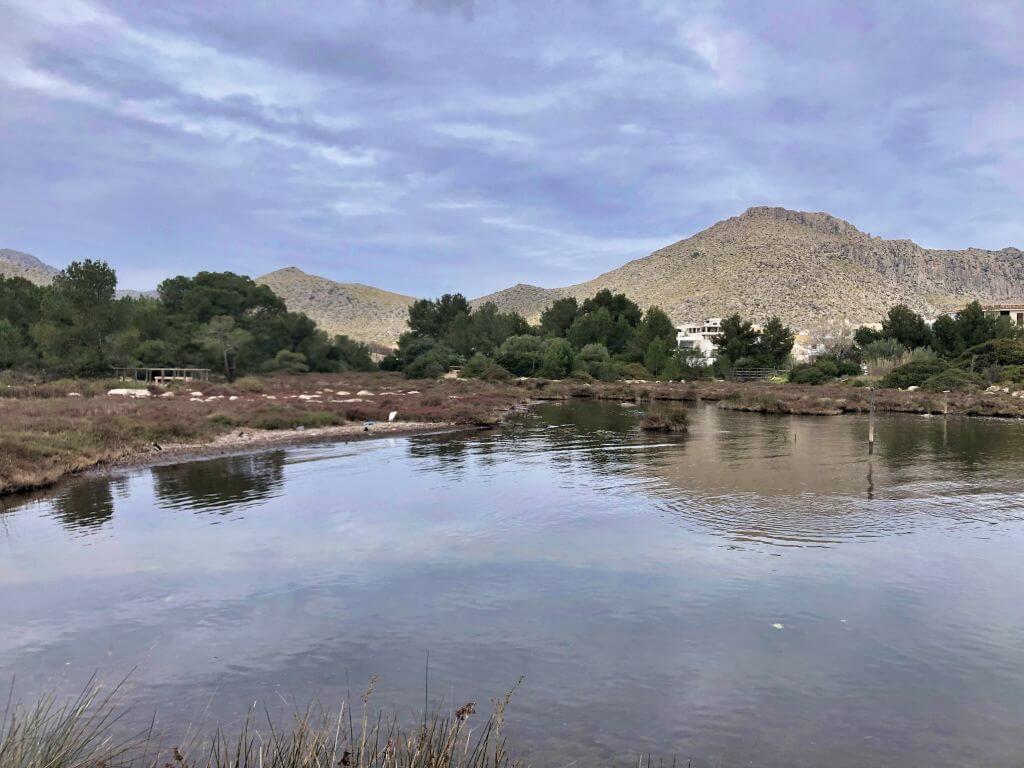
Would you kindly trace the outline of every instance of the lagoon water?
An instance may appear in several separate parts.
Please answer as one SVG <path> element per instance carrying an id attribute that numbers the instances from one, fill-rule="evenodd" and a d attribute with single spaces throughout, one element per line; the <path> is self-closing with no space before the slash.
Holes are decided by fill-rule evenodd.
<path id="1" fill-rule="evenodd" d="M 1024 749 L 1024 423 L 896 416 L 880 418 L 875 454 L 868 457 L 863 418 L 769 417 L 695 406 L 688 436 L 651 436 L 638 431 L 641 409 L 616 403 L 573 402 L 541 406 L 490 432 L 299 447 L 143 470 L 112 478 L 83 478 L 33 500 L 9 501 L 0 518 L 0 680 L 15 680 L 16 695 L 77 692 L 95 672 L 110 681 L 131 672 L 123 697 L 139 719 L 152 717 L 171 738 L 200 722 L 236 723 L 255 700 L 281 710 L 361 693 L 371 675 L 380 675 L 372 703 L 414 719 L 423 706 L 425 661 L 429 651 L 430 699 L 484 708 L 524 676 L 507 713 L 514 751 L 540 766 L 626 763 L 642 752 L 722 766 L 1019 765 Z"/>

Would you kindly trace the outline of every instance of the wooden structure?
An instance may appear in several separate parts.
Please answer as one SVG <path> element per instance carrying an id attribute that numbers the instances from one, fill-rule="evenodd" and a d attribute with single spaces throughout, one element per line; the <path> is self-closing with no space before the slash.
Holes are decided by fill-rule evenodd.
<path id="1" fill-rule="evenodd" d="M 205 368 L 177 367 L 126 367 L 122 368 L 113 368 L 120 381 L 140 381 L 158 383 L 177 381 L 185 382 L 198 381 L 209 381 L 211 369 Z"/>
<path id="2" fill-rule="evenodd" d="M 764 380 L 784 375 L 785 371 L 772 368 L 742 368 L 740 369 L 734 369 L 730 378 L 736 381 L 755 381 Z"/>

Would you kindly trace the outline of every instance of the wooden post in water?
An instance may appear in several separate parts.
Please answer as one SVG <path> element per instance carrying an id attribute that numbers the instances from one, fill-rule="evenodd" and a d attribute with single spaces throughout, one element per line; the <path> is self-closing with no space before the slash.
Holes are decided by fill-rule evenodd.
<path id="1" fill-rule="evenodd" d="M 868 441 L 869 455 L 873 454 L 875 426 L 875 392 L 874 388 L 869 388 L 869 424 Z"/>

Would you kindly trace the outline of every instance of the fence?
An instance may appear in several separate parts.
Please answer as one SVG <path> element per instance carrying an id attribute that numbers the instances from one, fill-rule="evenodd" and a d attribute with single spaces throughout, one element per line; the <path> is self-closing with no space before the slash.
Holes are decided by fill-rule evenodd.
<path id="1" fill-rule="evenodd" d="M 121 381 L 133 380 L 158 383 L 172 381 L 208 381 L 210 377 L 210 369 L 205 368 L 149 367 L 128 367 L 124 368 L 114 368 L 115 373 Z"/>
<path id="2" fill-rule="evenodd" d="M 731 379 L 738 381 L 754 381 L 763 380 L 784 375 L 785 371 L 779 369 L 767 368 L 745 368 L 741 369 L 733 369 Z"/>

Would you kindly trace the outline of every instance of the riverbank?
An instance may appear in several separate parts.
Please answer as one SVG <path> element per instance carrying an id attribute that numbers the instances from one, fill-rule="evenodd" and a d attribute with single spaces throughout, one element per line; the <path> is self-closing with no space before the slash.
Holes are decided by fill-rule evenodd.
<path id="1" fill-rule="evenodd" d="M 265 446 L 315 440 L 353 440 L 461 428 L 487 427 L 499 423 L 504 413 L 526 400 L 525 392 L 507 385 L 465 380 L 409 381 L 396 374 L 372 374 L 281 376 L 241 379 L 231 385 L 210 383 L 138 388 L 131 394 L 107 395 L 110 390 L 126 387 L 119 382 L 70 382 L 6 388 L 0 397 L 0 496 L 48 487 L 65 477 L 98 468 L 148 464 L 257 449 Z"/>
<path id="2" fill-rule="evenodd" d="M 98 468 L 143 465 L 251 450 L 272 445 L 319 440 L 347 440 L 496 425 L 512 409 L 533 401 L 578 398 L 629 401 L 717 402 L 720 408 L 771 414 L 832 416 L 869 411 L 871 399 L 869 389 L 844 385 L 797 385 L 716 381 L 670 382 L 627 381 L 619 382 L 525 379 L 505 383 L 462 379 L 408 380 L 395 373 L 250 377 L 228 384 L 207 383 L 153 387 L 115 396 L 106 393 L 125 384 L 116 382 L 60 382 L 29 386 L 8 386 L 0 391 L 0 496 L 48 487 L 67 476 Z M 1009 392 L 938 393 L 900 390 L 875 390 L 874 399 L 877 412 L 1024 418 L 1024 399 Z"/>
<path id="3" fill-rule="evenodd" d="M 763 413 L 803 415 L 840 415 L 844 413 L 865 413 L 870 409 L 871 393 L 867 388 L 844 385 L 807 385 L 729 382 L 725 381 L 667 382 L 595 382 L 530 380 L 518 383 L 534 400 L 561 400 L 576 397 L 608 400 L 635 401 L 717 402 L 720 408 Z M 943 414 L 1008 418 L 1024 418 L 1024 397 L 1013 397 L 1011 392 L 961 392 L 939 393 L 916 390 L 876 389 L 874 395 L 876 412 L 885 412 L 939 415 Z"/>

